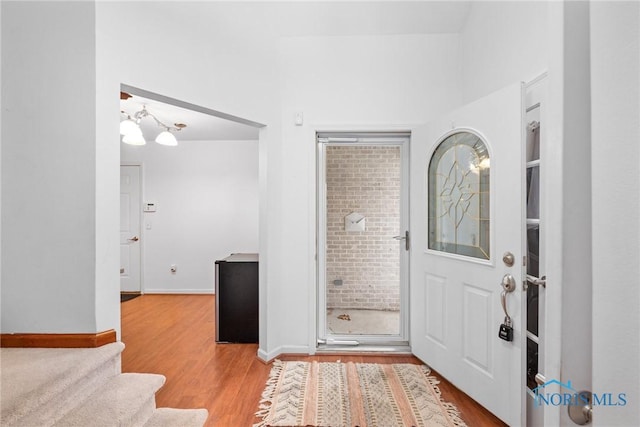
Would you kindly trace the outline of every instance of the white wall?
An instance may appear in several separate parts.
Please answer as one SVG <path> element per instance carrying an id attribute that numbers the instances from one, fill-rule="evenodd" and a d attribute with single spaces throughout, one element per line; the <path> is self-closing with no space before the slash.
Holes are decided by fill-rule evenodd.
<path id="1" fill-rule="evenodd" d="M 258 141 L 183 141 L 176 147 L 167 147 L 152 143 L 140 147 L 121 144 L 121 159 L 124 164 L 131 162 L 143 164 L 144 200 L 158 202 L 157 212 L 143 214 L 142 232 L 144 276 L 143 293 L 214 293 L 214 261 L 239 252 L 258 253 Z M 178 269 L 176 275 L 170 272 L 171 264 L 176 264 Z"/>
<path id="2" fill-rule="evenodd" d="M 627 393 L 628 404 L 623 407 L 599 407 L 594 409 L 594 426 L 619 426 L 640 425 L 640 285 L 640 175 L 637 170 L 640 163 L 640 4 L 636 2 L 617 3 L 611 2 L 592 2 L 591 7 L 591 35 L 592 154 L 593 228 L 593 393 Z"/>
<path id="3" fill-rule="evenodd" d="M 95 101 L 88 110 L 96 116 L 95 193 L 95 225 L 87 235 L 96 235 L 95 259 L 88 263 L 96 266 L 90 281 L 96 284 L 95 311 L 118 318 L 117 294 L 118 270 L 118 196 L 119 140 L 117 132 L 119 117 L 118 99 L 119 85 L 123 83 L 267 124 L 267 128 L 260 132 L 261 174 L 264 179 L 260 200 L 260 211 L 265 213 L 260 227 L 261 277 L 261 348 L 271 355 L 287 346 L 307 351 L 313 336 L 313 315 L 309 314 L 315 287 L 315 155 L 312 135 L 315 126 L 340 126 L 386 129 L 424 122 L 460 103 L 458 51 L 458 35 L 444 35 L 302 37 L 279 40 L 278 21 L 288 19 L 288 8 L 265 14 L 270 5 L 195 2 L 184 8 L 180 3 L 140 2 L 96 2 L 95 55 L 81 56 L 88 62 L 95 61 Z M 74 101 L 57 95 L 55 104 L 46 110 L 72 111 L 76 118 Z M 306 126 L 296 128 L 291 121 L 292 113 L 299 110 L 305 112 Z M 20 19 L 28 22 L 39 9 L 39 2 L 21 6 L 30 10 Z M 76 57 L 58 63 L 65 72 L 67 67 L 83 59 Z M 81 156 L 76 152 L 75 159 L 95 159 L 91 155 Z M 207 25 L 194 25 L 193 19 L 206 21 Z M 56 161 L 61 157 L 54 153 L 47 159 Z M 81 3 L 69 2 L 70 7 L 81 7 Z M 292 316 L 303 321 L 291 324 Z M 14 40 L 19 50 L 23 41 Z M 69 143 L 59 142 L 59 147 L 67 147 Z"/>
<path id="4" fill-rule="evenodd" d="M 277 284 L 270 274 L 268 254 L 278 252 L 272 239 L 277 239 L 278 203 L 283 182 L 280 172 L 281 153 L 278 145 L 280 112 L 277 85 L 277 47 L 271 21 L 264 18 L 265 5 L 217 2 L 191 2 L 187 7 L 178 2 L 146 2 L 96 2 L 97 73 L 100 84 L 97 89 L 98 120 L 97 124 L 99 145 L 103 147 L 98 178 L 105 185 L 99 189 L 103 198 L 115 198 L 114 205 L 117 209 L 120 144 L 117 130 L 119 121 L 119 90 L 122 83 L 269 125 L 260 131 L 259 151 L 265 157 L 260 160 L 259 173 L 261 177 L 260 211 L 264 213 L 260 226 L 260 295 L 262 307 L 267 307 L 267 300 L 278 299 L 268 287 L 269 283 Z M 108 280 L 119 282 L 117 271 L 119 260 L 117 235 L 119 217 L 117 211 L 106 217 L 100 229 L 115 236 L 112 249 L 105 250 L 105 257 L 115 264 Z M 268 346 L 273 338 L 267 332 L 269 310 L 260 311 L 260 345 Z"/>
<path id="5" fill-rule="evenodd" d="M 460 35 L 460 63 L 463 103 L 467 103 L 514 83 L 531 80 L 548 69 L 548 36 L 547 25 L 548 4 L 543 1 L 485 1 L 471 2 L 471 8 L 465 25 Z"/>
<path id="6" fill-rule="evenodd" d="M 121 82 L 269 125 L 260 132 L 261 213 L 260 238 L 261 266 L 261 348 L 271 355 L 288 346 L 306 351 L 314 334 L 309 302 L 314 293 L 315 210 L 314 205 L 315 158 L 311 127 L 294 128 L 290 113 L 303 109 L 308 123 L 387 128 L 426 121 L 437 112 L 448 109 L 460 102 L 457 80 L 457 35 L 424 36 L 387 36 L 292 38 L 279 45 L 279 22 L 289 19 L 312 18 L 302 7 L 291 8 L 252 3 L 193 2 L 186 9 L 181 3 L 147 2 L 97 2 L 88 9 L 85 27 L 75 18 L 85 12 L 84 3 L 65 2 L 43 3 L 3 3 L 3 42 L 10 41 L 16 52 L 24 52 L 35 35 L 44 34 L 44 43 L 34 46 L 33 64 L 36 80 L 3 50 L 3 65 L 12 64 L 11 77 L 3 70 L 3 90 L 16 81 L 25 83 L 14 87 L 14 102 L 29 101 L 58 88 L 44 103 L 33 102 L 27 109 L 16 108 L 13 136 L 18 147 L 18 129 L 33 127 L 33 121 L 23 114 L 31 107 L 33 116 L 50 123 L 46 131 L 83 131 L 81 126 L 61 127 L 62 116 L 75 123 L 96 123 L 83 139 L 96 148 L 83 154 L 78 138 L 57 137 L 43 145 L 45 156 L 26 145 L 17 149 L 31 162 L 38 158 L 51 182 L 81 176 L 74 186 L 94 186 L 78 192 L 91 206 L 86 213 L 92 218 L 80 235 L 82 249 L 76 259 L 88 258 L 73 273 L 87 276 L 74 279 L 69 286 L 58 280 L 60 288 L 53 300 L 69 298 L 78 282 L 78 305 L 91 301 L 87 314 L 95 324 L 90 329 L 104 329 L 112 324 L 118 329 L 119 307 L 117 303 L 119 254 L 118 247 L 119 92 Z M 34 229 L 33 244 L 48 248 L 69 244 L 66 218 L 49 214 L 46 225 L 35 211 L 26 214 L 7 243 L 26 250 L 13 252 L 12 258 L 28 260 L 34 253 L 19 232 Z M 34 195 L 56 207 L 63 189 L 50 192 L 40 189 L 25 195 L 16 194 L 17 207 L 31 202 Z M 59 46 L 76 46 L 55 38 L 67 35 L 77 44 L 87 40 L 94 52 L 59 50 Z M 51 307 L 38 306 L 40 318 L 56 318 L 50 331 L 56 331 L 60 313 L 58 303 Z M 43 276 L 69 265 L 56 257 L 34 270 Z M 74 78 L 74 86 L 40 87 L 32 82 Z M 7 175 L 8 157 L 3 145 L 3 175 L 23 178 L 16 165 Z M 33 295 L 21 289 L 17 307 L 30 303 Z M 78 108 L 78 95 L 87 90 L 85 108 Z M 6 38 L 8 24 L 15 21 L 15 37 Z M 35 19 L 46 16 L 58 18 L 74 16 L 74 21 Z M 75 232 L 84 226 L 82 221 L 73 221 Z M 84 322 L 71 322 L 69 327 L 77 330 Z M 26 180 L 36 186 L 36 174 Z M 78 121 L 84 111 L 91 119 Z M 16 193 L 23 181 L 14 180 Z M 20 13 L 6 16 L 15 7 Z M 291 324 L 292 317 L 302 320 Z"/>
<path id="7" fill-rule="evenodd" d="M 273 207 L 278 226 L 275 237 L 269 239 L 276 245 L 269 255 L 273 261 L 269 267 L 277 285 L 270 288 L 274 300 L 269 300 L 269 328 L 273 334 L 269 347 L 261 347 L 261 357 L 269 359 L 281 352 L 306 352 L 315 349 L 315 227 L 316 221 L 315 200 L 316 172 L 314 131 L 342 129 L 361 130 L 376 130 L 410 129 L 412 124 L 425 122 L 438 113 L 450 109 L 460 101 L 456 71 L 458 37 L 454 35 L 352 36 L 283 38 L 280 43 L 280 91 L 282 98 L 282 140 L 280 149 L 284 160 L 277 165 L 284 180 L 280 190 L 278 206 Z M 292 121 L 296 111 L 304 112 L 305 126 L 295 126 Z M 290 322 L 291 317 L 298 320 L 294 323 Z"/>
<path id="8" fill-rule="evenodd" d="M 390 124 L 407 125 L 425 122 L 439 112 L 447 111 L 460 101 L 457 54 L 459 37 L 455 34 L 427 35 L 300 37 L 282 38 L 280 42 L 281 87 L 283 111 L 283 128 L 294 129 L 292 120 L 294 111 L 304 111 L 307 125 L 337 125 L 358 126 Z"/>
<path id="9" fill-rule="evenodd" d="M 262 132 L 261 142 L 273 168 L 268 172 L 263 161 L 264 191 L 261 204 L 272 204 L 278 200 L 278 146 L 266 147 L 267 139 L 278 139 L 279 108 L 275 72 L 277 66 L 272 21 L 262 19 L 261 6 L 213 3 L 193 3 L 187 8 L 176 2 L 69 2 L 2 2 L 2 150 L 2 206 L 2 234 L 2 332 L 95 332 L 113 328 L 119 332 L 120 317 L 119 292 L 118 210 L 120 145 L 118 133 L 120 83 L 124 83 L 264 123 L 275 123 L 268 132 Z M 203 18 L 208 25 L 193 25 L 193 19 Z M 274 217 L 266 214 L 265 234 Z M 42 209 L 33 207 L 35 203 L 46 207 L 46 221 Z"/>
<path id="10" fill-rule="evenodd" d="M 92 332 L 119 327 L 118 277 L 118 173 L 120 154 L 118 132 L 120 83 L 124 83 L 267 124 L 260 134 L 260 179 L 261 324 L 260 337 L 262 356 L 271 356 L 282 350 L 308 350 L 313 333 L 315 208 L 315 157 L 312 130 L 358 126 L 380 129 L 427 121 L 433 116 L 519 80 L 528 80 L 548 67 L 546 2 L 474 2 L 462 35 L 421 36 L 303 37 L 279 40 L 278 20 L 286 20 L 288 7 L 267 15 L 268 3 L 191 2 L 187 8 L 180 2 L 2 2 L 2 332 Z M 627 293 L 614 293 L 596 284 L 593 297 L 604 298 L 595 324 L 596 344 L 613 345 L 606 333 L 619 325 L 612 313 L 627 312 L 625 331 L 633 335 L 638 289 L 632 281 Z M 617 160 L 597 140 L 610 132 L 618 139 L 629 136 L 621 126 L 618 130 L 603 122 L 617 118 L 617 106 L 610 104 L 617 92 L 606 94 L 612 75 L 592 85 L 605 110 L 594 117 L 594 166 L 605 167 Z M 593 17 L 595 65 L 605 65 L 609 41 L 627 41 L 621 34 L 604 35 L 606 28 L 615 28 L 618 19 L 633 19 L 624 15 Z M 611 273 L 610 252 L 620 243 L 603 228 L 593 236 L 603 248 L 593 254 L 605 256 L 593 266 L 596 280 Z M 594 183 L 595 203 L 605 201 L 605 181 Z M 293 111 L 304 111 L 307 125 L 296 128 L 292 122 Z M 622 278 L 638 277 L 633 265 L 622 264 Z M 596 366 L 617 364 L 605 355 L 595 353 Z M 605 212 L 596 207 L 593 220 L 600 226 Z M 630 198 L 629 218 L 637 217 L 637 204 Z M 613 196 L 617 204 L 638 188 Z M 637 43 L 615 47 L 637 53 Z M 45 223 L 42 210 L 32 208 L 35 202 L 47 208 Z M 621 372 L 611 369 L 611 382 L 617 381 Z M 637 347 L 630 347 L 629 360 L 637 356 Z M 606 378 L 593 385 L 608 386 Z M 626 178 L 621 171 L 610 179 Z M 556 49 L 562 62 L 565 52 Z M 555 164 L 562 170 L 562 157 Z"/>
<path id="11" fill-rule="evenodd" d="M 547 378 L 559 379 L 564 383 L 571 381 L 577 390 L 592 390 L 592 326 L 594 322 L 592 314 L 592 273 L 588 266 L 592 264 L 592 229 L 597 225 L 592 221 L 591 174 L 591 99 L 589 25 L 589 4 L 584 1 L 553 4 L 552 43 L 550 47 L 548 136 L 547 145 L 549 149 L 547 197 L 548 239 L 550 248 L 547 252 L 547 318 L 559 323 L 559 328 L 548 327 L 546 331 L 553 330 L 560 339 L 559 353 L 552 355 L 560 364 L 555 376 L 553 370 L 546 369 Z M 559 425 L 571 425 L 566 409 L 559 410 Z M 551 345 L 546 346 L 550 354 Z"/>
<path id="12" fill-rule="evenodd" d="M 3 93 L 2 86 L 3 88 L 2 71 L 2 67 L 0 64 L 0 115 L 2 110 L 3 106 Z M 2 198 L 0 193 L 0 242 L 2 241 L 2 225 L 3 221 L 1 220 L 2 216 Z M 0 289 L 2 286 L 2 275 L 1 275 L 3 259 L 2 256 L 2 246 L 0 243 Z M 2 145 L 0 142 L 0 187 L 1 189 L 2 177 Z M 2 45 L 1 41 L 2 39 L 0 33 L 0 58 L 2 58 Z M 0 136 L 3 136 L 2 129 L 2 121 L 0 116 Z M 2 21 L 2 8 L 0 5 L 0 24 Z M 2 330 L 1 325 L 2 322 L 0 317 L 0 331 Z M 1 305 L 1 290 L 0 291 L 0 307 Z M 0 141 L 4 139 L 0 138 Z"/>
<path id="13" fill-rule="evenodd" d="M 3 152 L 2 163 L 2 332 L 95 332 L 108 329 L 119 329 L 119 312 L 116 289 L 102 287 L 96 281 L 96 273 L 102 260 L 100 236 L 96 234 L 97 212 L 96 172 L 97 168 L 96 121 L 95 5 L 91 3 L 42 3 L 2 2 L 2 148 Z M 97 300 L 102 292 L 113 294 L 113 300 L 104 304 L 105 312 L 97 309 Z"/>

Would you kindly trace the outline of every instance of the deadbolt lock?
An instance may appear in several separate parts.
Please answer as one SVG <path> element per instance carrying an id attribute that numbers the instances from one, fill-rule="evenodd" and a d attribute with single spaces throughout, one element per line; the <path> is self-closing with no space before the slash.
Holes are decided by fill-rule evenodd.
<path id="1" fill-rule="evenodd" d="M 511 267 L 513 266 L 515 262 L 515 258 L 513 254 L 510 252 L 505 252 L 502 259 L 505 265 L 509 267 Z"/>

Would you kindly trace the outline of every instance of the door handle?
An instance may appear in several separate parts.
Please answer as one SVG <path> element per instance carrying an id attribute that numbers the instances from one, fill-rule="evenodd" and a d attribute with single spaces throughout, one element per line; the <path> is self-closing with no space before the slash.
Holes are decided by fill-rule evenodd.
<path id="1" fill-rule="evenodd" d="M 506 274 L 501 281 L 501 285 L 503 289 L 501 293 L 501 302 L 503 310 L 505 314 L 505 323 L 511 326 L 511 319 L 508 312 L 506 305 L 506 298 L 507 294 L 514 291 L 516 287 L 516 282 L 514 278 L 511 274 Z"/>
<path id="2" fill-rule="evenodd" d="M 131 241 L 135 242 L 139 240 L 140 239 L 136 236 L 133 236 L 133 237 L 126 240 Z"/>
<path id="3" fill-rule="evenodd" d="M 540 278 L 527 274 L 525 283 L 524 290 L 527 290 L 530 285 L 537 286 L 541 286 L 545 288 L 546 288 L 546 276 L 544 276 Z"/>
<path id="4" fill-rule="evenodd" d="M 514 278 L 511 274 L 506 274 L 503 278 L 501 282 L 501 286 L 503 287 L 503 291 L 501 293 L 501 302 L 503 310 L 505 314 L 504 322 L 500 326 L 498 336 L 499 338 L 509 342 L 513 341 L 513 330 L 512 321 L 508 313 L 506 303 L 506 294 L 514 291 L 516 286 L 516 282 Z"/>
<path id="5" fill-rule="evenodd" d="M 410 249 L 410 242 L 409 231 L 407 230 L 404 235 L 401 235 L 395 236 L 392 238 L 399 241 L 404 240 L 405 242 L 405 248 L 408 252 Z"/>

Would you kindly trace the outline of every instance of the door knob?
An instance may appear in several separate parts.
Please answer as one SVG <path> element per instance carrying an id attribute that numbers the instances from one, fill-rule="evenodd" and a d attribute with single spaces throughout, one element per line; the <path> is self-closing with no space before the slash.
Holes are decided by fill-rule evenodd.
<path id="1" fill-rule="evenodd" d="M 136 236 L 132 236 L 134 237 L 127 239 L 130 241 L 131 241 L 135 242 L 139 240 L 140 239 Z"/>
<path id="2" fill-rule="evenodd" d="M 568 413 L 569 417 L 575 424 L 582 425 L 590 424 L 593 418 L 592 393 L 584 390 L 577 393 L 582 404 L 568 405 Z"/>

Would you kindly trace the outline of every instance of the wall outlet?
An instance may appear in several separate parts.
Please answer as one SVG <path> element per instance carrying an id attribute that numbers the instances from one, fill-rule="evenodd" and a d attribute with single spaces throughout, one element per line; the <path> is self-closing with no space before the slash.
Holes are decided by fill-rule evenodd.
<path id="1" fill-rule="evenodd" d="M 177 265 L 173 264 L 174 265 L 171 265 L 170 269 L 171 273 L 174 273 L 174 275 L 177 271 Z"/>

